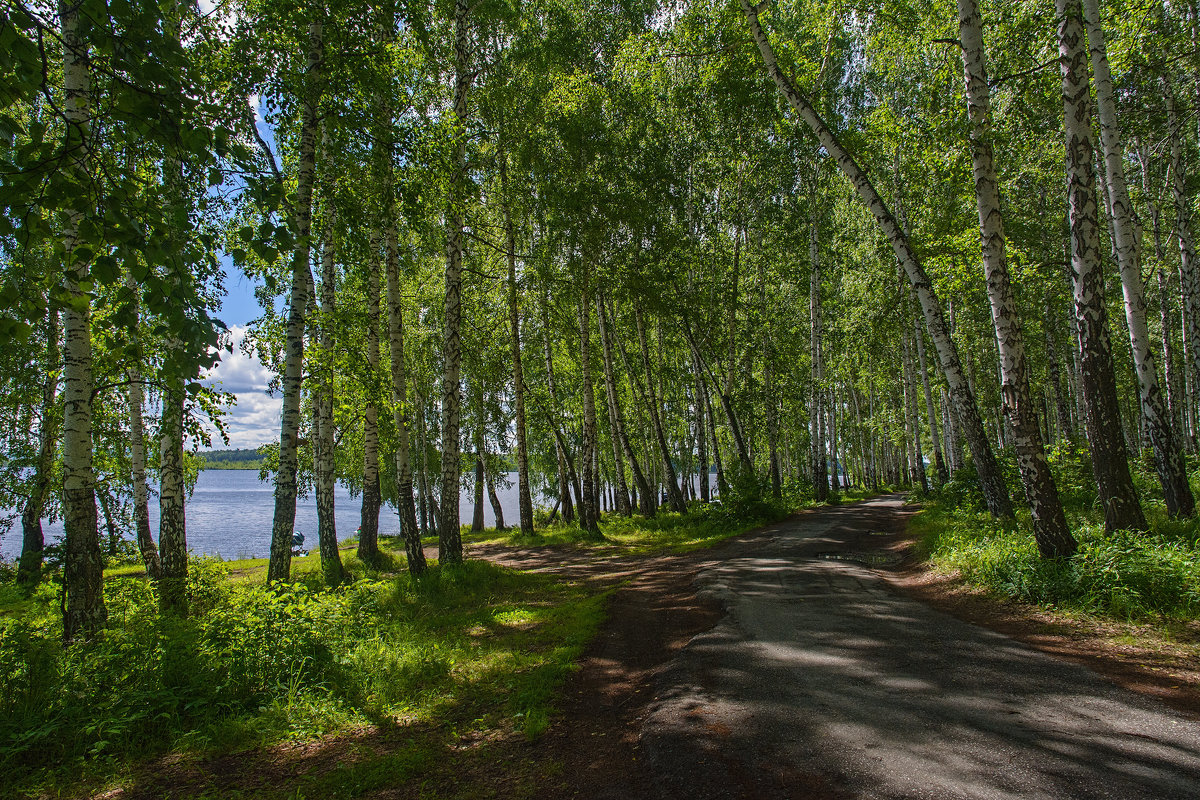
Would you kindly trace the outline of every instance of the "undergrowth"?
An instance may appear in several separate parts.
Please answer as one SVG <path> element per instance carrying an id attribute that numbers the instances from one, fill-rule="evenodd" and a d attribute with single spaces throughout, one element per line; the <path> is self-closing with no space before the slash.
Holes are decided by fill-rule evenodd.
<path id="1" fill-rule="evenodd" d="M 627 517 L 614 513 L 605 514 L 600 521 L 601 536 L 598 540 L 584 531 L 576 522 L 541 521 L 534 537 L 522 537 L 519 527 L 502 530 L 489 529 L 481 533 L 465 534 L 465 540 L 472 542 L 492 541 L 519 546 L 562 546 L 618 551 L 623 555 L 643 555 L 666 552 L 683 553 L 706 548 L 758 526 L 781 519 L 803 504 L 803 499 L 786 494 L 780 499 L 760 496 L 743 504 L 690 502 L 687 514 L 676 513 L 661 505 L 653 517 Z"/>
<path id="2" fill-rule="evenodd" d="M 1043 559 L 1038 555 L 1027 511 L 1014 522 L 1000 523 L 984 512 L 974 476 L 966 469 L 936 495 L 912 524 L 932 565 L 941 571 L 958 572 L 967 583 L 1025 602 L 1125 620 L 1191 620 L 1200 617 L 1200 521 L 1167 518 L 1148 460 L 1133 461 L 1135 481 L 1151 528 L 1147 532 L 1121 531 L 1106 533 L 1085 451 L 1059 450 L 1051 453 L 1051 463 L 1072 531 L 1079 543 L 1078 553 L 1067 559 Z M 1005 462 L 1014 497 L 1020 497 L 1015 467 Z"/>
<path id="3" fill-rule="evenodd" d="M 474 560 L 451 572 L 435 568 L 416 584 L 404 576 L 361 580 L 337 590 L 318 589 L 301 582 L 276 588 L 232 582 L 219 561 L 194 560 L 189 581 L 193 615 L 186 619 L 160 616 L 150 586 L 141 580 L 111 579 L 105 584 L 111 624 L 96 641 L 64 649 L 53 591 L 25 614 L 0 618 L 0 772 L 6 776 L 1 793 L 74 793 L 80 785 L 104 780 L 137 760 L 167 752 L 222 752 L 291 739 L 304 740 L 363 725 L 465 718 L 467 726 L 514 728 L 535 739 L 546 728 L 552 695 L 600 623 L 603 597 L 537 574 L 519 573 Z"/>

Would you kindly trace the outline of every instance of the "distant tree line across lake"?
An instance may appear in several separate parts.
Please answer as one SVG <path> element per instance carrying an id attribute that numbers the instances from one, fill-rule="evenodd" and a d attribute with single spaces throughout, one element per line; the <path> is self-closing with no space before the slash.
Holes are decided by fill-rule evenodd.
<path id="1" fill-rule="evenodd" d="M 229 449 L 227 450 L 218 450 L 199 454 L 203 460 L 203 469 L 239 470 L 259 470 L 263 464 L 263 456 L 258 449 Z"/>

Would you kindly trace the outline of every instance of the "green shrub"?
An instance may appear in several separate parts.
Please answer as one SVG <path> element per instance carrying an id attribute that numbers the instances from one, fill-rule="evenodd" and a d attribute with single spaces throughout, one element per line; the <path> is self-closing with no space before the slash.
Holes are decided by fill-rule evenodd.
<path id="1" fill-rule="evenodd" d="M 139 578 L 111 578 L 105 583 L 110 626 L 92 642 L 63 648 L 55 591 L 38 591 L 34 612 L 0 617 L 0 768 L 9 787 L 34 787 L 48 780 L 77 780 L 82 773 L 108 774 L 129 761 L 176 749 L 228 749 L 291 738 L 308 738 L 354 724 L 367 724 L 398 715 L 431 718 L 471 698 L 491 703 L 485 714 L 505 713 L 526 736 L 541 733 L 555 688 L 600 621 L 601 599 L 542 575 L 519 574 L 485 562 L 470 561 L 456 569 L 431 568 L 426 578 L 414 583 L 406 575 L 358 582 L 332 590 L 311 588 L 303 582 L 275 587 L 230 582 L 221 562 L 202 558 L 189 566 L 190 617 L 160 616 L 152 586 Z M 472 720 L 481 712 L 464 711 Z"/>
<path id="2" fill-rule="evenodd" d="M 1200 552 L 1196 547 L 1195 522 L 1172 522 L 1151 533 L 1120 531 L 1109 537 L 1100 525 L 1088 525 L 1075 530 L 1080 549 L 1071 559 L 1049 560 L 1040 558 L 1032 534 L 1024 528 L 1005 528 L 984 513 L 948 509 L 941 505 L 922 514 L 918 526 L 925 531 L 924 545 L 933 563 L 942 569 L 957 570 L 969 582 L 1019 600 L 1121 618 L 1170 617 L 1190 619 L 1200 615 Z"/>

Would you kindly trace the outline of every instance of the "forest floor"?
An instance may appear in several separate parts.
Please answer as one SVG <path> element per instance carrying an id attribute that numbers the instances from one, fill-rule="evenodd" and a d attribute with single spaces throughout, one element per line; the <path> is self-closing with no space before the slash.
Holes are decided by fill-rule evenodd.
<path id="1" fill-rule="evenodd" d="M 459 738 L 450 729 L 436 752 L 412 754 L 410 733 L 394 725 L 326 741 L 228 756 L 180 770 L 167 769 L 114 797 L 250 797 L 266 786 L 289 797 L 362 796 L 377 798 L 601 798 L 1100 797 L 1200 797 L 1200 672 L 1186 640 L 1181 648 L 1129 640 L 1129 629 L 1040 611 L 961 589 L 953 578 L 927 573 L 916 557 L 902 496 L 805 511 L 707 550 L 690 554 L 631 557 L 560 548 L 515 548 L 489 543 L 472 545 L 470 555 L 611 591 L 608 619 L 563 690 L 560 712 L 544 735 L 531 743 L 514 730 Z M 348 782 L 319 779 L 349 767 Z"/>

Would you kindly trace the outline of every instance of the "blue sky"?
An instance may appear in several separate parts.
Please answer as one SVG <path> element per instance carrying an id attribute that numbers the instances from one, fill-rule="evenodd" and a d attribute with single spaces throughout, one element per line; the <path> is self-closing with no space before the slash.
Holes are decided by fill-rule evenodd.
<path id="1" fill-rule="evenodd" d="M 253 296 L 253 284 L 236 269 L 230 269 L 227 284 L 228 292 L 218 317 L 228 325 L 232 336 L 232 352 L 223 351 L 220 363 L 207 376 L 206 383 L 236 395 L 236 401 L 229 409 L 225 419 L 230 448 L 255 448 L 278 438 L 281 398 L 268 395 L 266 390 L 272 374 L 258 359 L 243 352 L 241 346 L 245 336 L 247 323 L 259 316 L 260 310 Z M 223 449 L 227 446 L 214 437 L 214 449 Z"/>
<path id="2" fill-rule="evenodd" d="M 262 312 L 253 291 L 260 282 L 249 278 L 234 265 L 227 254 L 222 260 L 226 276 L 226 292 L 217 315 L 228 327 L 232 336 L 232 352 L 222 352 L 221 362 L 208 375 L 205 382 L 235 395 L 237 401 L 229 407 L 225 420 L 230 448 L 255 448 L 279 438 L 281 398 L 269 396 L 265 390 L 273 374 L 257 359 L 244 353 L 241 346 L 249 323 L 259 317 Z M 260 134 L 274 147 L 273 132 L 259 114 L 259 99 L 251 96 L 250 103 L 255 109 L 255 115 Z M 215 436 L 213 442 L 214 449 L 223 449 L 227 446 Z"/>

